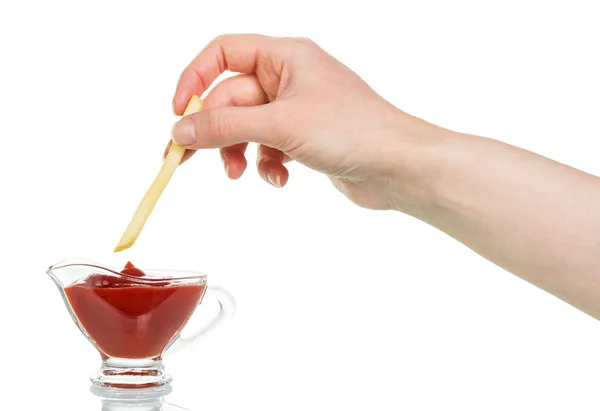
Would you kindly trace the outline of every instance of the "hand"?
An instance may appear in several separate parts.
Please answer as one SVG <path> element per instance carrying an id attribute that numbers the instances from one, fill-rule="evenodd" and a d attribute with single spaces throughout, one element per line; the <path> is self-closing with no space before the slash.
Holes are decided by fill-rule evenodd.
<path id="1" fill-rule="evenodd" d="M 357 75 L 310 40 L 294 38 L 277 38 L 258 35 L 225 35 L 209 43 L 181 74 L 173 102 L 174 112 L 181 116 L 190 97 L 195 94 L 202 95 L 218 76 L 226 70 L 241 73 L 216 85 L 205 98 L 204 111 L 182 118 L 173 128 L 173 140 L 189 149 L 184 160 L 190 157 L 195 149 L 219 148 L 227 175 L 233 179 L 240 178 L 247 166 L 245 152 L 248 142 L 259 143 L 257 164 L 260 176 L 278 188 L 287 184 L 289 174 L 284 164 L 292 159 L 327 175 L 338 189 L 359 206 L 375 209 L 391 209 L 391 183 L 402 159 L 411 153 L 411 143 L 418 140 L 423 123 L 394 107 L 377 94 Z"/>

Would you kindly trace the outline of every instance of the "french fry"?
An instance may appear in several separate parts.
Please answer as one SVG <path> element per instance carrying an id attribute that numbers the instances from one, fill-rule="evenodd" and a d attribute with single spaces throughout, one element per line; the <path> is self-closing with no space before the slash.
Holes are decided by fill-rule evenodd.
<path id="1" fill-rule="evenodd" d="M 152 184 L 139 204 L 131 220 L 114 251 L 117 252 L 130 248 L 135 242 L 139 236 L 151 213 L 159 199 L 179 165 L 185 152 L 185 148 L 172 142 L 169 151 L 158 174 L 155 178 Z M 203 106 L 203 102 L 199 96 L 192 96 L 184 113 L 184 116 L 200 111 Z"/>

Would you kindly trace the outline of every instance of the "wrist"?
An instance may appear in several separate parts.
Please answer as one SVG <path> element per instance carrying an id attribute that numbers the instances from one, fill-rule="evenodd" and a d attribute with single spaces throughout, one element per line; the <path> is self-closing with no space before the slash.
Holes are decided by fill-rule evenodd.
<path id="1" fill-rule="evenodd" d="M 432 212 L 436 205 L 438 182 L 442 166 L 448 163 L 454 142 L 460 139 L 461 134 L 434 125 L 400 111 L 394 134 L 394 142 L 390 151 L 387 195 L 390 209 L 408 214 L 420 219 L 425 219 L 428 214 Z"/>

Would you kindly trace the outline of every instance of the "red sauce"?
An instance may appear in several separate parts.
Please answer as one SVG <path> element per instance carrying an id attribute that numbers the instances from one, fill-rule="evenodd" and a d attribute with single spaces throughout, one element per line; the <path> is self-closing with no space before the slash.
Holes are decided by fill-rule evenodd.
<path id="1" fill-rule="evenodd" d="M 142 277 L 146 274 L 141 270 L 136 267 L 130 262 L 128 261 L 125 266 L 121 273 L 124 274 L 131 276 Z"/>
<path id="2" fill-rule="evenodd" d="M 79 321 L 87 333 L 95 342 L 103 356 L 134 359 L 156 357 L 160 356 L 164 349 L 181 330 L 192 314 L 199 303 L 205 291 L 205 285 L 189 285 L 173 284 L 168 281 L 160 280 L 144 279 L 145 273 L 128 262 L 122 272 L 125 276 L 105 274 L 92 274 L 83 281 L 72 284 L 65 289 L 66 296 Z"/>

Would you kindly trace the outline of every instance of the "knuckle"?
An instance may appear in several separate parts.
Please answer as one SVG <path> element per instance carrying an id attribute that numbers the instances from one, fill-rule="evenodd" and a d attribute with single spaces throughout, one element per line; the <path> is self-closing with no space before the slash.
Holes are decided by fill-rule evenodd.
<path id="1" fill-rule="evenodd" d="M 231 116 L 227 114 L 227 109 L 216 109 L 208 111 L 208 116 L 206 120 L 206 130 L 208 135 L 215 138 L 219 139 L 227 136 L 232 128 L 231 121 Z"/>
<path id="2" fill-rule="evenodd" d="M 285 39 L 288 43 L 293 45 L 299 48 L 310 49 L 314 48 L 317 46 L 315 42 L 309 38 L 307 37 L 286 37 Z"/>
<path id="3" fill-rule="evenodd" d="M 297 43 L 305 47 L 312 47 L 316 46 L 316 43 L 314 41 L 307 37 L 297 37 L 296 39 Z"/>
<path id="4" fill-rule="evenodd" d="M 217 36 L 212 40 L 213 43 L 217 43 L 222 41 L 227 38 L 230 37 L 230 34 L 221 34 Z"/>
<path id="5" fill-rule="evenodd" d="M 220 114 L 220 110 L 211 110 L 207 116 L 206 125 L 206 130 L 208 135 L 218 137 L 222 136 L 222 125 L 221 127 L 222 115 Z"/>

